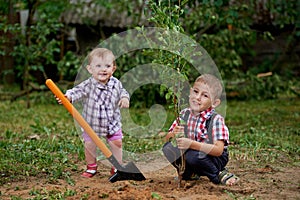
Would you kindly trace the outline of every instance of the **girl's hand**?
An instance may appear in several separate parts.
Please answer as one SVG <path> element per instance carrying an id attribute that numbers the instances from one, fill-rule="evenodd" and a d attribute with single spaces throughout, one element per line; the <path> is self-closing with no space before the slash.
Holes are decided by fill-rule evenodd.
<path id="1" fill-rule="evenodd" d="M 176 139 L 177 143 L 177 147 L 180 149 L 189 149 L 193 141 L 193 140 L 186 138 L 178 138 Z"/>
<path id="2" fill-rule="evenodd" d="M 121 98 L 121 99 L 118 104 L 119 107 L 122 108 L 129 108 L 129 99 L 127 98 Z"/>
<path id="3" fill-rule="evenodd" d="M 53 96 L 55 97 L 57 102 L 60 104 L 62 104 L 61 98 L 60 100 L 57 96 Z M 67 97 L 65 94 L 65 98 L 66 98 L 70 101 Z"/>

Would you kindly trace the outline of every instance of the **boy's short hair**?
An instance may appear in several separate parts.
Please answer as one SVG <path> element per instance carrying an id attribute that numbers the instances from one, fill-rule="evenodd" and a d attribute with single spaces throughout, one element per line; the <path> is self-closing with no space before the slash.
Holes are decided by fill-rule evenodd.
<path id="1" fill-rule="evenodd" d="M 195 83 L 203 83 L 207 85 L 208 85 L 209 89 L 212 91 L 214 99 L 220 99 L 223 91 L 223 88 L 221 82 L 218 78 L 213 75 L 209 74 L 203 74 L 196 79 Z"/>
<path id="2" fill-rule="evenodd" d="M 90 64 L 93 58 L 96 57 L 104 58 L 108 56 L 111 56 L 113 60 L 113 64 L 116 65 L 115 61 L 115 57 L 112 51 L 108 49 L 104 48 L 98 48 L 98 47 L 94 49 L 89 53 L 88 58 L 88 63 Z"/>

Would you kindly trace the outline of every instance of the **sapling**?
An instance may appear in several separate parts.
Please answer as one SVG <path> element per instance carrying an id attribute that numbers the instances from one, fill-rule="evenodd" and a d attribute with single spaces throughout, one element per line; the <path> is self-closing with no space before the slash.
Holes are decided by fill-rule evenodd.
<path id="1" fill-rule="evenodd" d="M 153 12 L 150 21 L 154 23 L 158 27 L 166 28 L 166 30 L 158 39 L 160 40 L 161 44 L 167 47 L 159 49 L 175 49 L 179 51 L 173 52 L 167 52 L 163 50 L 158 50 L 152 53 L 156 53 L 155 60 L 152 61 L 155 63 L 164 64 L 167 66 L 172 68 L 174 73 L 161 73 L 160 76 L 162 79 L 167 80 L 172 83 L 171 87 L 167 88 L 163 86 L 161 88 L 161 92 L 166 92 L 165 96 L 166 100 L 172 99 L 171 107 L 173 108 L 176 119 L 178 125 L 185 126 L 186 124 L 185 120 L 181 120 L 179 115 L 181 108 L 181 103 L 184 103 L 184 99 L 182 97 L 182 93 L 184 85 L 180 83 L 187 81 L 187 77 L 185 75 L 187 72 L 187 62 L 181 58 L 180 51 L 184 48 L 181 43 L 182 39 L 178 33 L 178 38 L 174 38 L 174 34 L 168 34 L 168 30 L 179 33 L 184 31 L 179 19 L 184 12 L 182 6 L 188 1 L 179 1 L 174 5 L 168 4 L 164 4 L 160 2 L 149 1 L 150 8 Z M 185 164 L 184 151 L 180 149 L 181 161 L 177 166 L 178 172 L 178 187 L 180 187 L 183 174 L 185 170 Z M 171 142 L 172 142 L 174 146 L 177 146 L 176 142 L 176 138 L 173 138 Z M 185 137 L 184 133 L 180 134 L 177 134 L 176 137 Z"/>

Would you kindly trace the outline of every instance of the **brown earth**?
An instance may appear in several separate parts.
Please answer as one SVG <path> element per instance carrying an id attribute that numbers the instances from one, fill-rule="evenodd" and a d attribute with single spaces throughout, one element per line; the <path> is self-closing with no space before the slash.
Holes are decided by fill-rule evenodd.
<path id="1" fill-rule="evenodd" d="M 32 191 L 38 191 L 45 196 L 49 193 L 66 193 L 72 191 L 76 193 L 72 196 L 64 199 L 144 199 L 183 199 L 192 200 L 199 199 L 203 200 L 208 199 L 266 199 L 300 199 L 300 181 L 299 166 L 295 166 L 287 167 L 289 164 L 278 165 L 267 165 L 260 167 L 255 161 L 248 161 L 241 160 L 237 161 L 230 161 L 227 168 L 241 178 L 237 185 L 231 186 L 216 185 L 211 183 L 206 177 L 201 177 L 201 179 L 196 181 L 182 181 L 181 187 L 178 189 L 178 182 L 175 178 L 177 174 L 174 168 L 170 165 L 155 171 L 143 173 L 146 178 L 146 181 L 136 181 L 128 180 L 111 183 L 108 181 L 110 168 L 101 162 L 99 164 L 99 173 L 90 179 L 82 178 L 78 172 L 71 175 L 71 177 L 75 182 L 74 186 L 70 185 L 64 180 L 60 180 L 54 183 L 49 183 L 48 179 L 40 179 L 33 177 L 29 177 L 26 181 L 22 181 L 9 183 L 1 187 L 1 199 L 9 199 L 13 196 L 21 197 L 23 199 L 33 198 L 36 196 L 31 196 Z"/>

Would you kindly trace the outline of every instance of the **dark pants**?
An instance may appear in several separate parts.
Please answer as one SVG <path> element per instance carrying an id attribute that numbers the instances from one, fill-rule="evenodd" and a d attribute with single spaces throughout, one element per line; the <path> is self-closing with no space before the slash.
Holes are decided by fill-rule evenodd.
<path id="1" fill-rule="evenodd" d="M 210 180 L 211 181 L 216 184 L 220 183 L 219 177 L 218 176 L 220 171 L 224 170 L 225 167 L 228 162 L 228 154 L 227 149 L 223 151 L 222 155 L 217 157 L 208 155 L 200 151 L 199 151 L 188 149 L 185 153 L 185 170 L 182 176 L 183 181 L 184 180 L 189 180 L 193 174 L 197 174 L 199 176 L 207 176 Z M 178 148 L 171 145 L 171 143 L 166 143 L 163 148 L 163 151 L 168 160 L 172 163 L 172 165 L 178 169 L 177 165 L 178 166 L 181 163 L 180 152 Z"/>
<path id="2" fill-rule="evenodd" d="M 183 179 L 190 177 L 193 173 L 197 174 L 199 176 L 207 176 L 210 180 L 211 181 L 216 184 L 220 183 L 219 177 L 218 176 L 220 171 L 224 170 L 225 167 L 228 162 L 228 155 L 227 151 L 223 151 L 222 155 L 217 157 L 208 155 L 202 152 L 193 150 L 187 150 L 185 154 L 185 158 L 186 162 L 185 171 L 183 175 Z"/>

